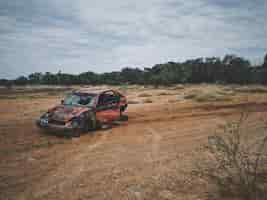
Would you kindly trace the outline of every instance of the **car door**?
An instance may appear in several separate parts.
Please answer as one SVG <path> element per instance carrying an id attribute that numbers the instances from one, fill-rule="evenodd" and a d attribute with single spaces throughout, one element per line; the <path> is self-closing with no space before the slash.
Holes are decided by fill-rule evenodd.
<path id="1" fill-rule="evenodd" d="M 103 123 L 112 122 L 110 121 L 118 120 L 120 117 L 119 98 L 115 92 L 111 91 L 106 91 L 99 95 L 98 101 L 96 107 L 96 114 L 97 120 L 98 120 Z"/>

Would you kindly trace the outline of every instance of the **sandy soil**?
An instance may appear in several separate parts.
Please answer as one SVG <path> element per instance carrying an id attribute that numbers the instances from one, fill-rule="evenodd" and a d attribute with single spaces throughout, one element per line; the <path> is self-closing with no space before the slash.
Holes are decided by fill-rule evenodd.
<path id="1" fill-rule="evenodd" d="M 79 199 L 190 199 L 208 199 L 210 194 L 208 185 L 193 177 L 191 171 L 194 165 L 194 160 L 198 155 L 200 146 L 206 142 L 209 135 L 214 133 L 217 127 L 223 124 L 228 120 L 235 119 L 245 108 L 250 114 L 249 127 L 253 130 L 267 115 L 267 93 L 241 93 L 232 95 L 230 101 L 197 102 L 191 99 L 184 99 L 185 94 L 197 89 L 206 90 L 214 90 L 216 86 L 201 85 L 203 86 L 189 86 L 178 88 L 157 89 L 145 88 L 133 88 L 125 90 L 129 100 L 134 100 L 136 104 L 130 104 L 127 113 L 130 121 L 115 125 L 109 130 L 100 130 L 83 135 L 79 138 L 70 139 L 42 133 L 34 124 L 35 119 L 43 112 L 60 101 L 61 95 L 48 95 L 44 93 L 36 94 L 36 96 L 16 96 L 16 98 L 0 98 L 0 199 L 17 199 L 21 200 L 40 199 L 62 199 L 66 200 Z M 153 103 L 146 103 L 148 98 Z"/>

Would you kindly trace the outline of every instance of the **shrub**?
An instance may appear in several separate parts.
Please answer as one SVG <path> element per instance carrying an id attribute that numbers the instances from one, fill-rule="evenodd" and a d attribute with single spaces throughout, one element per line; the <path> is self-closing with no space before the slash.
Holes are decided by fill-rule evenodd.
<path id="1" fill-rule="evenodd" d="M 246 122 L 246 115 L 242 114 L 241 118 L 236 122 L 227 123 L 223 128 L 222 134 L 217 133 L 210 137 L 209 137 L 205 159 L 203 159 L 198 164 L 198 172 L 205 178 L 216 185 L 220 194 L 226 195 L 226 194 L 248 200 L 259 200 L 267 198 L 267 152 L 266 148 L 267 144 L 267 135 L 264 129 L 256 133 L 246 133 L 246 129 L 242 127 Z"/>
<path id="2" fill-rule="evenodd" d="M 234 88 L 235 93 L 236 92 L 245 93 L 267 93 L 267 88 L 265 87 L 259 87 L 248 86 L 244 87 L 240 87 Z"/>
<path id="3" fill-rule="evenodd" d="M 123 94 L 127 94 L 128 89 L 129 91 L 129 86 L 126 84 L 122 85 L 117 89 Z"/>
<path id="4" fill-rule="evenodd" d="M 134 100 L 128 100 L 128 102 L 126 103 L 131 104 L 139 104 L 141 102 Z"/>
<path id="5" fill-rule="evenodd" d="M 163 96 L 174 95 L 171 93 L 165 92 L 161 92 L 157 94 L 159 95 L 157 96 Z"/>
<path id="6" fill-rule="evenodd" d="M 152 103 L 154 102 L 150 99 L 147 99 L 143 100 L 143 103 Z"/>
<path id="7" fill-rule="evenodd" d="M 193 99 L 197 97 L 197 94 L 191 93 L 192 94 L 188 94 L 184 96 L 184 99 Z"/>
<path id="8" fill-rule="evenodd" d="M 173 88 L 175 90 L 180 90 L 185 88 L 185 86 L 183 85 L 178 85 Z"/>
<path id="9" fill-rule="evenodd" d="M 170 103 L 174 103 L 179 101 L 174 99 L 170 99 L 166 102 Z"/>
<path id="10" fill-rule="evenodd" d="M 198 95 L 195 99 L 195 100 L 199 102 L 212 101 L 229 101 L 230 99 L 230 98 L 224 95 L 207 93 L 207 94 Z"/>
<path id="11" fill-rule="evenodd" d="M 220 91 L 206 91 L 196 90 L 192 90 L 190 93 L 185 95 L 184 98 L 185 99 L 190 99 L 194 100 L 198 102 L 202 102 L 221 101 L 227 101 L 231 100 L 231 95 L 227 93 L 224 93 Z"/>
<path id="12" fill-rule="evenodd" d="M 151 97 L 153 95 L 146 93 L 142 93 L 137 96 L 139 97 Z"/>

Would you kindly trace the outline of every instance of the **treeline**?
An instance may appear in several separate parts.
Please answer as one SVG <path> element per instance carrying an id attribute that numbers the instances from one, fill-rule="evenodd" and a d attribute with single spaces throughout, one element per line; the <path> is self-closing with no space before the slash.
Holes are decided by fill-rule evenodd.
<path id="1" fill-rule="evenodd" d="M 110 84 L 114 85 L 121 84 L 135 84 L 168 85 L 180 83 L 218 83 L 225 84 L 229 83 L 244 84 L 256 83 L 261 84 L 267 84 L 267 54 L 265 54 L 263 65 L 256 66 L 252 66 L 250 62 L 247 59 L 233 55 L 226 55 L 223 59 L 216 57 L 191 59 L 184 62 L 170 62 L 163 64 L 158 64 L 150 68 L 145 68 L 142 70 L 138 68 L 124 68 L 120 71 L 107 73 L 98 74 L 93 72 L 85 72 L 78 75 L 68 74 L 59 72 L 55 74 L 49 72 L 43 73 L 33 73 L 26 77 L 25 76 L 21 76 L 14 80 L 0 79 L 0 85 L 12 85 L 41 84 L 61 85 L 82 84 L 89 84 L 93 85 L 102 84 Z"/>

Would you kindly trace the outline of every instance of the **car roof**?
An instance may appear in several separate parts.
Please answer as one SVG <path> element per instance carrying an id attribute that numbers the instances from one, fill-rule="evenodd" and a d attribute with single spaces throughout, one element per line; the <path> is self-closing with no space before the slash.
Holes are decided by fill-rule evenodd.
<path id="1" fill-rule="evenodd" d="M 99 88 L 101 89 L 91 88 L 84 88 L 77 90 L 73 93 L 78 93 L 91 94 L 95 94 L 97 95 L 102 93 L 104 92 L 113 91 L 115 90 L 109 89 L 105 89 Z"/>

